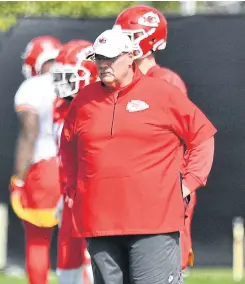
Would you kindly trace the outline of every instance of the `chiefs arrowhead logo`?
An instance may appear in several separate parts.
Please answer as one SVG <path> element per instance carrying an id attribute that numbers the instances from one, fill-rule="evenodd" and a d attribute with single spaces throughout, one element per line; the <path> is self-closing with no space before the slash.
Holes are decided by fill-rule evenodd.
<path id="1" fill-rule="evenodd" d="M 99 40 L 100 43 L 103 44 L 107 42 L 107 39 L 103 37 L 102 36 Z"/>
<path id="2" fill-rule="evenodd" d="M 152 12 L 149 12 L 145 14 L 140 17 L 138 21 L 139 24 L 150 27 L 156 27 L 154 28 L 158 27 L 159 23 L 160 23 L 160 19 L 158 15 Z"/>

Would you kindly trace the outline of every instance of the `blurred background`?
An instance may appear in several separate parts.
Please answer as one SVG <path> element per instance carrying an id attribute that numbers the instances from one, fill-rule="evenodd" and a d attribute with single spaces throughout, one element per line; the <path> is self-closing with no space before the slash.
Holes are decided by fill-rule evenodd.
<path id="1" fill-rule="evenodd" d="M 8 183 L 12 172 L 14 150 L 18 127 L 16 116 L 14 112 L 13 101 L 16 90 L 24 79 L 21 74 L 22 59 L 21 54 L 24 50 L 26 45 L 33 37 L 41 35 L 52 35 L 64 42 L 74 39 L 84 39 L 92 41 L 104 30 L 111 28 L 117 15 L 124 9 L 135 4 L 144 4 L 151 5 L 160 10 L 167 17 L 169 28 L 167 50 L 157 53 L 157 59 L 160 65 L 170 68 L 178 73 L 184 80 L 188 89 L 189 96 L 207 115 L 217 128 L 215 160 L 207 187 L 199 190 L 196 210 L 193 222 L 193 237 L 196 271 L 201 268 L 206 270 L 196 274 L 194 269 L 188 283 L 233 283 L 231 273 L 233 253 L 232 219 L 237 216 L 245 217 L 245 82 L 245 1 L 161 1 L 85 2 L 54 1 L 44 2 L 40 1 L 14 2 L 0 1 L 0 152 L 0 203 L 9 205 Z M 16 274 L 24 268 L 24 235 L 20 221 L 8 207 L 8 222 L 7 264 L 0 268 L 6 268 L 5 272 Z M 56 236 L 55 234 L 52 249 L 52 261 L 54 269 L 56 258 Z M 11 280 L 0 276 L 0 283 L 9 284 Z"/>

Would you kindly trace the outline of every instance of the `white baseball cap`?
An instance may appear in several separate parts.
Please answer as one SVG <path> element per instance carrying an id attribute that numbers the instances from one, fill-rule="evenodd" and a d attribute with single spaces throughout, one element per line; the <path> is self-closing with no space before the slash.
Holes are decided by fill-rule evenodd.
<path id="1" fill-rule="evenodd" d="M 101 55 L 109 58 L 113 58 L 118 56 L 119 55 L 124 52 L 128 53 L 133 51 L 133 47 L 132 43 L 130 39 L 126 34 L 119 30 L 107 30 L 100 34 L 96 39 L 93 45 L 94 53 L 95 54 Z"/>

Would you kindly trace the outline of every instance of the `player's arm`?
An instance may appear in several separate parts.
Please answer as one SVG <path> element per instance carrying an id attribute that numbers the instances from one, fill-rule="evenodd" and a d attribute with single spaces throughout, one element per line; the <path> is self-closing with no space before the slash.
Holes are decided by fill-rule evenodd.
<path id="1" fill-rule="evenodd" d="M 71 105 L 65 120 L 61 135 L 60 146 L 60 161 L 62 170 L 66 175 L 66 183 L 64 191 L 65 196 L 69 206 L 72 206 L 76 191 L 77 171 L 78 166 L 77 163 L 77 156 L 76 133 L 76 107 L 75 103 L 76 99 L 74 99 Z"/>
<path id="2" fill-rule="evenodd" d="M 31 164 L 34 152 L 35 144 L 39 130 L 39 110 L 41 95 L 39 92 L 39 88 L 37 88 L 36 81 L 27 80 L 22 83 L 17 92 L 14 99 L 14 105 L 17 115 L 19 123 L 19 128 L 15 151 L 13 175 L 14 181 L 19 181 L 20 184 L 24 183 L 26 174 Z"/>
<path id="3" fill-rule="evenodd" d="M 216 129 L 208 119 L 197 106 L 192 103 L 187 97 L 182 96 L 180 97 L 177 91 L 170 98 L 171 102 L 170 111 L 171 122 L 173 131 L 185 142 L 188 152 L 188 157 L 185 162 L 185 166 L 183 170 L 183 182 L 182 186 L 183 192 L 183 196 L 185 197 L 198 188 L 206 185 L 207 179 L 212 167 L 214 152 L 214 134 L 216 133 Z"/>
<path id="4" fill-rule="evenodd" d="M 34 152 L 35 142 L 37 138 L 39 130 L 39 119 L 38 114 L 34 111 L 28 110 L 28 111 L 24 110 L 18 112 L 19 123 L 20 127 L 17 140 L 16 147 L 14 166 L 14 175 L 20 180 L 24 181 L 27 172 L 31 164 Z"/>

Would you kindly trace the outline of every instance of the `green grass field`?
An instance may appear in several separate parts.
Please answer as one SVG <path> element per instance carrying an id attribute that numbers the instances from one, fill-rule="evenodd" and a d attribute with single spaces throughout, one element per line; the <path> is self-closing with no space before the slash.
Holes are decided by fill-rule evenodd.
<path id="1" fill-rule="evenodd" d="M 194 269 L 190 272 L 190 276 L 186 279 L 185 280 L 185 284 L 230 284 L 239 283 L 232 280 L 232 271 L 230 270 L 214 269 Z M 27 282 L 25 279 L 13 278 L 3 276 L 5 275 L 0 275 L 0 283 L 3 284 L 26 284 Z M 52 275 L 50 279 L 49 284 L 57 284 L 57 279 L 56 281 L 55 276 Z M 244 280 L 240 282 L 240 283 L 244 283 Z"/>

